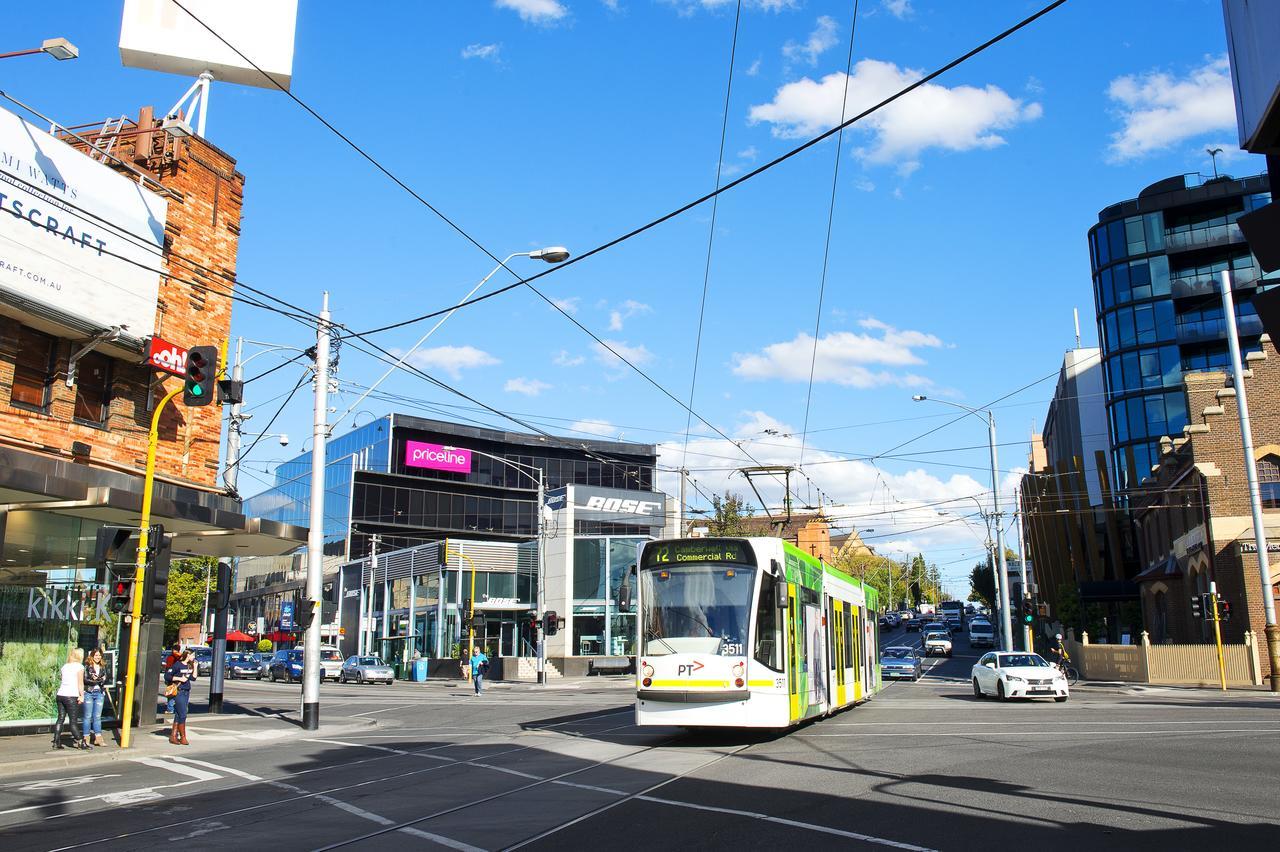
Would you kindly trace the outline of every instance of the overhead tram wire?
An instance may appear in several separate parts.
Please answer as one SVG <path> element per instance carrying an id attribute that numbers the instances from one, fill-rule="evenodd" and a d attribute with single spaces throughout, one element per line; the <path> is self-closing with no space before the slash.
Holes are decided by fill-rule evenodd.
<path id="1" fill-rule="evenodd" d="M 859 0 L 854 0 L 853 5 L 845 76 L 842 95 L 840 120 L 836 143 L 826 229 L 815 318 L 811 361 L 808 379 L 800 449 L 797 467 L 803 469 L 812 399 L 812 395 L 821 322 L 829 264 L 831 238 L 838 190 L 838 179 L 843 152 L 843 127 L 847 111 L 849 82 L 851 75 L 859 6 Z"/>
<path id="2" fill-rule="evenodd" d="M 246 458 L 270 430 L 280 415 L 294 397 L 299 389 L 306 383 L 308 374 L 304 373 L 279 407 L 269 420 L 261 433 L 260 432 L 247 449 L 239 454 L 238 459 L 242 459 Z"/>
<path id="3" fill-rule="evenodd" d="M 683 469 L 691 431 L 692 415 L 700 358 L 701 345 L 717 221 L 719 195 L 713 198 L 708 235 L 694 355 L 692 366 L 688 408 L 681 465 Z M 715 188 L 719 189 L 722 178 L 727 127 L 734 75 L 737 44 L 741 14 L 742 0 L 737 0 L 725 92 L 716 171 Z"/>
<path id="4" fill-rule="evenodd" d="M 1034 13 L 860 113 L 716 189 L 646 223 L 553 267 L 444 309 L 366 330 L 360 334 L 371 335 L 400 328 L 430 319 L 452 310 L 460 309 L 489 299 L 573 265 L 644 233 L 770 170 L 880 110 L 1022 30 L 1068 1 L 1054 0 Z"/>

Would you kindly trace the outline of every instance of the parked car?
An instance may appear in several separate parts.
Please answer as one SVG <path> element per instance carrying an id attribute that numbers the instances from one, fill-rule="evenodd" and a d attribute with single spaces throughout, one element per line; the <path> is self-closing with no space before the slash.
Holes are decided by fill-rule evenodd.
<path id="1" fill-rule="evenodd" d="M 336 682 L 339 680 L 344 660 L 340 651 L 334 646 L 321 646 L 319 652 L 321 671 L 320 680 L 331 679 Z"/>
<path id="2" fill-rule="evenodd" d="M 895 629 L 900 626 L 901 620 L 897 613 L 893 612 L 888 612 L 885 616 L 889 627 Z"/>
<path id="3" fill-rule="evenodd" d="M 252 655 L 259 666 L 261 676 L 265 677 L 269 675 L 270 664 L 274 656 L 272 652 L 259 652 Z"/>
<path id="4" fill-rule="evenodd" d="M 351 656 L 340 667 L 339 681 L 344 683 L 353 680 L 359 683 L 373 683 L 384 682 L 390 685 L 394 682 L 394 671 L 392 667 L 376 656 Z"/>
<path id="5" fill-rule="evenodd" d="M 921 630 L 923 625 L 922 619 L 918 617 L 911 617 L 906 622 L 906 630 L 910 632 L 916 632 Z"/>
<path id="6" fill-rule="evenodd" d="M 1031 653 L 1006 653 L 988 652 L 972 668 L 971 678 L 975 697 L 994 695 L 1000 699 L 1051 697 L 1058 702 L 1066 702 L 1069 696 L 1069 686 L 1061 672 L 1037 654 Z"/>
<path id="7" fill-rule="evenodd" d="M 247 653 L 240 653 L 234 652 L 225 654 L 225 677 L 232 679 L 250 678 L 260 680 L 263 676 L 260 662 L 255 654 Z"/>
<path id="8" fill-rule="evenodd" d="M 908 678 L 914 681 L 919 679 L 923 672 L 922 662 L 919 652 L 914 648 L 899 646 L 885 648 L 881 653 L 880 660 L 882 678 L 889 679 Z"/>
<path id="9" fill-rule="evenodd" d="M 269 679 L 274 682 L 280 680 L 301 682 L 303 669 L 303 651 L 299 649 L 277 650 L 269 667 Z"/>
<path id="10" fill-rule="evenodd" d="M 925 656 L 943 655 L 948 657 L 952 656 L 953 650 L 952 641 L 949 634 L 945 630 L 935 629 L 925 629 L 923 639 L 923 644 Z"/>
<path id="11" fill-rule="evenodd" d="M 207 677 L 211 674 L 213 665 L 213 654 L 212 649 L 206 646 L 193 646 L 189 649 L 194 653 L 197 669 L 197 676 L 202 678 Z"/>

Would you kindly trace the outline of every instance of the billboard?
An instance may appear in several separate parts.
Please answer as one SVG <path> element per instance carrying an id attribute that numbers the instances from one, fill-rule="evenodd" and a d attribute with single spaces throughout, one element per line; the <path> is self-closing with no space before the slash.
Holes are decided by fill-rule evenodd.
<path id="1" fill-rule="evenodd" d="M 138 341 L 153 334 L 160 276 L 152 270 L 161 268 L 167 203 L 165 199 L 6 110 L 0 109 L 0 266 L 0 300 L 59 322 L 69 320 L 78 337 L 86 330 L 124 326 L 126 336 Z"/>
<path id="2" fill-rule="evenodd" d="M 461 473 L 470 473 L 472 469 L 472 454 L 470 450 L 417 441 L 407 440 L 405 446 L 405 466 Z"/>
<path id="3" fill-rule="evenodd" d="M 575 520 L 588 520 L 621 525 L 660 527 L 665 525 L 667 513 L 667 498 L 664 493 L 610 488 L 575 484 L 550 491 L 546 498 L 546 506 L 555 512 L 568 506 L 569 487 L 572 488 L 572 505 Z"/>
<path id="4" fill-rule="evenodd" d="M 125 0 L 119 46 L 122 61 L 125 66 L 195 77 L 208 70 L 218 81 L 275 89 L 277 84 L 286 91 L 290 89 L 298 0 L 182 0 L 185 11 L 170 0 Z"/>

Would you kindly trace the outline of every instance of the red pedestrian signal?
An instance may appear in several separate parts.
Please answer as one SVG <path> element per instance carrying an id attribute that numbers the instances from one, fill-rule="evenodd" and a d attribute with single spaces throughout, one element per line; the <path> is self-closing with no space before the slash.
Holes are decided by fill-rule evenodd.
<path id="1" fill-rule="evenodd" d="M 127 612 L 131 610 L 134 581 L 132 577 L 120 576 L 113 578 L 110 589 L 111 593 L 109 607 L 112 612 L 118 614 Z"/>

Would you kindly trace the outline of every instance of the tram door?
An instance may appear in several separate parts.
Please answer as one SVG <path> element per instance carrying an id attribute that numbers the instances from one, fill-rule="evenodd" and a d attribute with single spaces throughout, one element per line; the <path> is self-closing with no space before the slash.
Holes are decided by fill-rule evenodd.
<path id="1" fill-rule="evenodd" d="M 822 613 L 816 603 L 805 605 L 805 651 L 810 673 L 808 703 L 811 706 L 825 702 L 827 671 Z"/>

